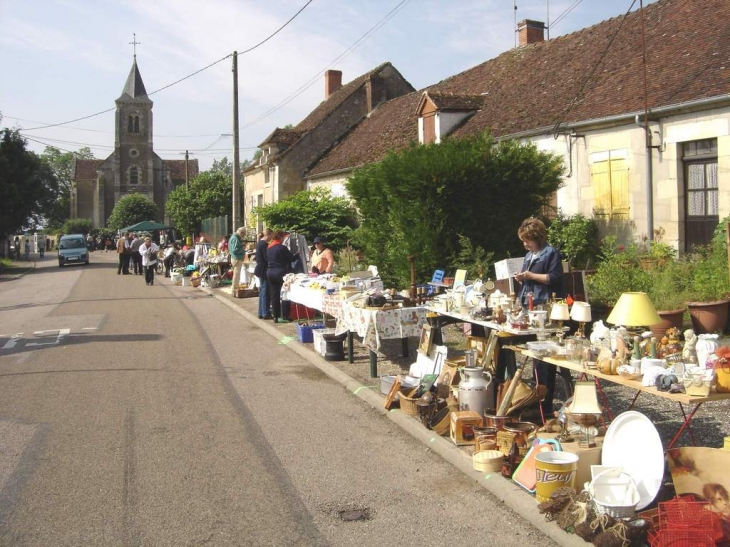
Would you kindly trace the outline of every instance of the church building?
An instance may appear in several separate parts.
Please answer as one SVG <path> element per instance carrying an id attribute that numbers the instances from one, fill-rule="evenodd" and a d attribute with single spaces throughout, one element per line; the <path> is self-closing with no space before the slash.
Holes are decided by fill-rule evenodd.
<path id="1" fill-rule="evenodd" d="M 116 101 L 115 128 L 115 150 L 106 160 L 75 160 L 72 176 L 71 207 L 70 218 L 91 218 L 93 228 L 103 228 L 118 201 L 125 195 L 139 193 L 154 201 L 159 211 L 159 218 L 150 220 L 169 222 L 165 215 L 165 203 L 169 194 L 174 188 L 185 184 L 186 176 L 191 179 L 199 174 L 198 160 L 163 160 L 153 150 L 153 129 L 152 102 L 148 96 L 137 64 L 135 54 L 132 66 L 121 95 Z"/>

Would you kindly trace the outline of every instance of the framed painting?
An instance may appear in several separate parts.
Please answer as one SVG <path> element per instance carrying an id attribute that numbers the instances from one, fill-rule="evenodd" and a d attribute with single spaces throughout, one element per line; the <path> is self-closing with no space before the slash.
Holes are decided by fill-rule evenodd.
<path id="1" fill-rule="evenodd" d="M 422 328 L 421 333 L 418 349 L 418 352 L 424 355 L 428 356 L 430 352 L 432 344 L 432 330 L 430 325 L 425 324 Z"/>

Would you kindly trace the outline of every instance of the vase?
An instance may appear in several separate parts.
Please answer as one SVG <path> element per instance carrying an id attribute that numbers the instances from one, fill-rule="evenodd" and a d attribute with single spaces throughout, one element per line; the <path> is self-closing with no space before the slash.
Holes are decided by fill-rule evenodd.
<path id="1" fill-rule="evenodd" d="M 681 331 L 683 326 L 684 312 L 686 308 L 679 308 L 679 309 L 663 311 L 656 311 L 662 320 L 659 324 L 653 325 L 650 329 L 657 340 L 661 340 L 666 334 L 667 329 L 675 327 Z"/>
<path id="2" fill-rule="evenodd" d="M 710 302 L 688 302 L 687 304 L 692 322 L 693 328 L 696 334 L 703 334 L 721 332 L 725 327 L 728 317 L 728 300 L 721 300 Z"/>

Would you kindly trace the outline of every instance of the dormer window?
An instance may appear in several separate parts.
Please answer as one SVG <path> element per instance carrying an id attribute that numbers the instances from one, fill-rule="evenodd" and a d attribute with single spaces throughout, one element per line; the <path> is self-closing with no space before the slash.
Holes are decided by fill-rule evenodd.
<path id="1" fill-rule="evenodd" d="M 440 143 L 445 137 L 459 126 L 463 121 L 477 112 L 481 107 L 483 100 L 481 96 L 464 95 L 427 91 L 422 96 L 417 109 L 419 141 L 422 144 Z"/>

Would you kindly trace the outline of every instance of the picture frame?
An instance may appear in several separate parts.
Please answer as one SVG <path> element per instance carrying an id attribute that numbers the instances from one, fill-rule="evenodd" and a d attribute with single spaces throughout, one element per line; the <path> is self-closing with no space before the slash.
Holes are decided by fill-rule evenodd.
<path id="1" fill-rule="evenodd" d="M 425 324 L 422 328 L 420 338 L 418 349 L 418 353 L 428 356 L 431 350 L 432 342 L 432 330 L 430 325 Z"/>

